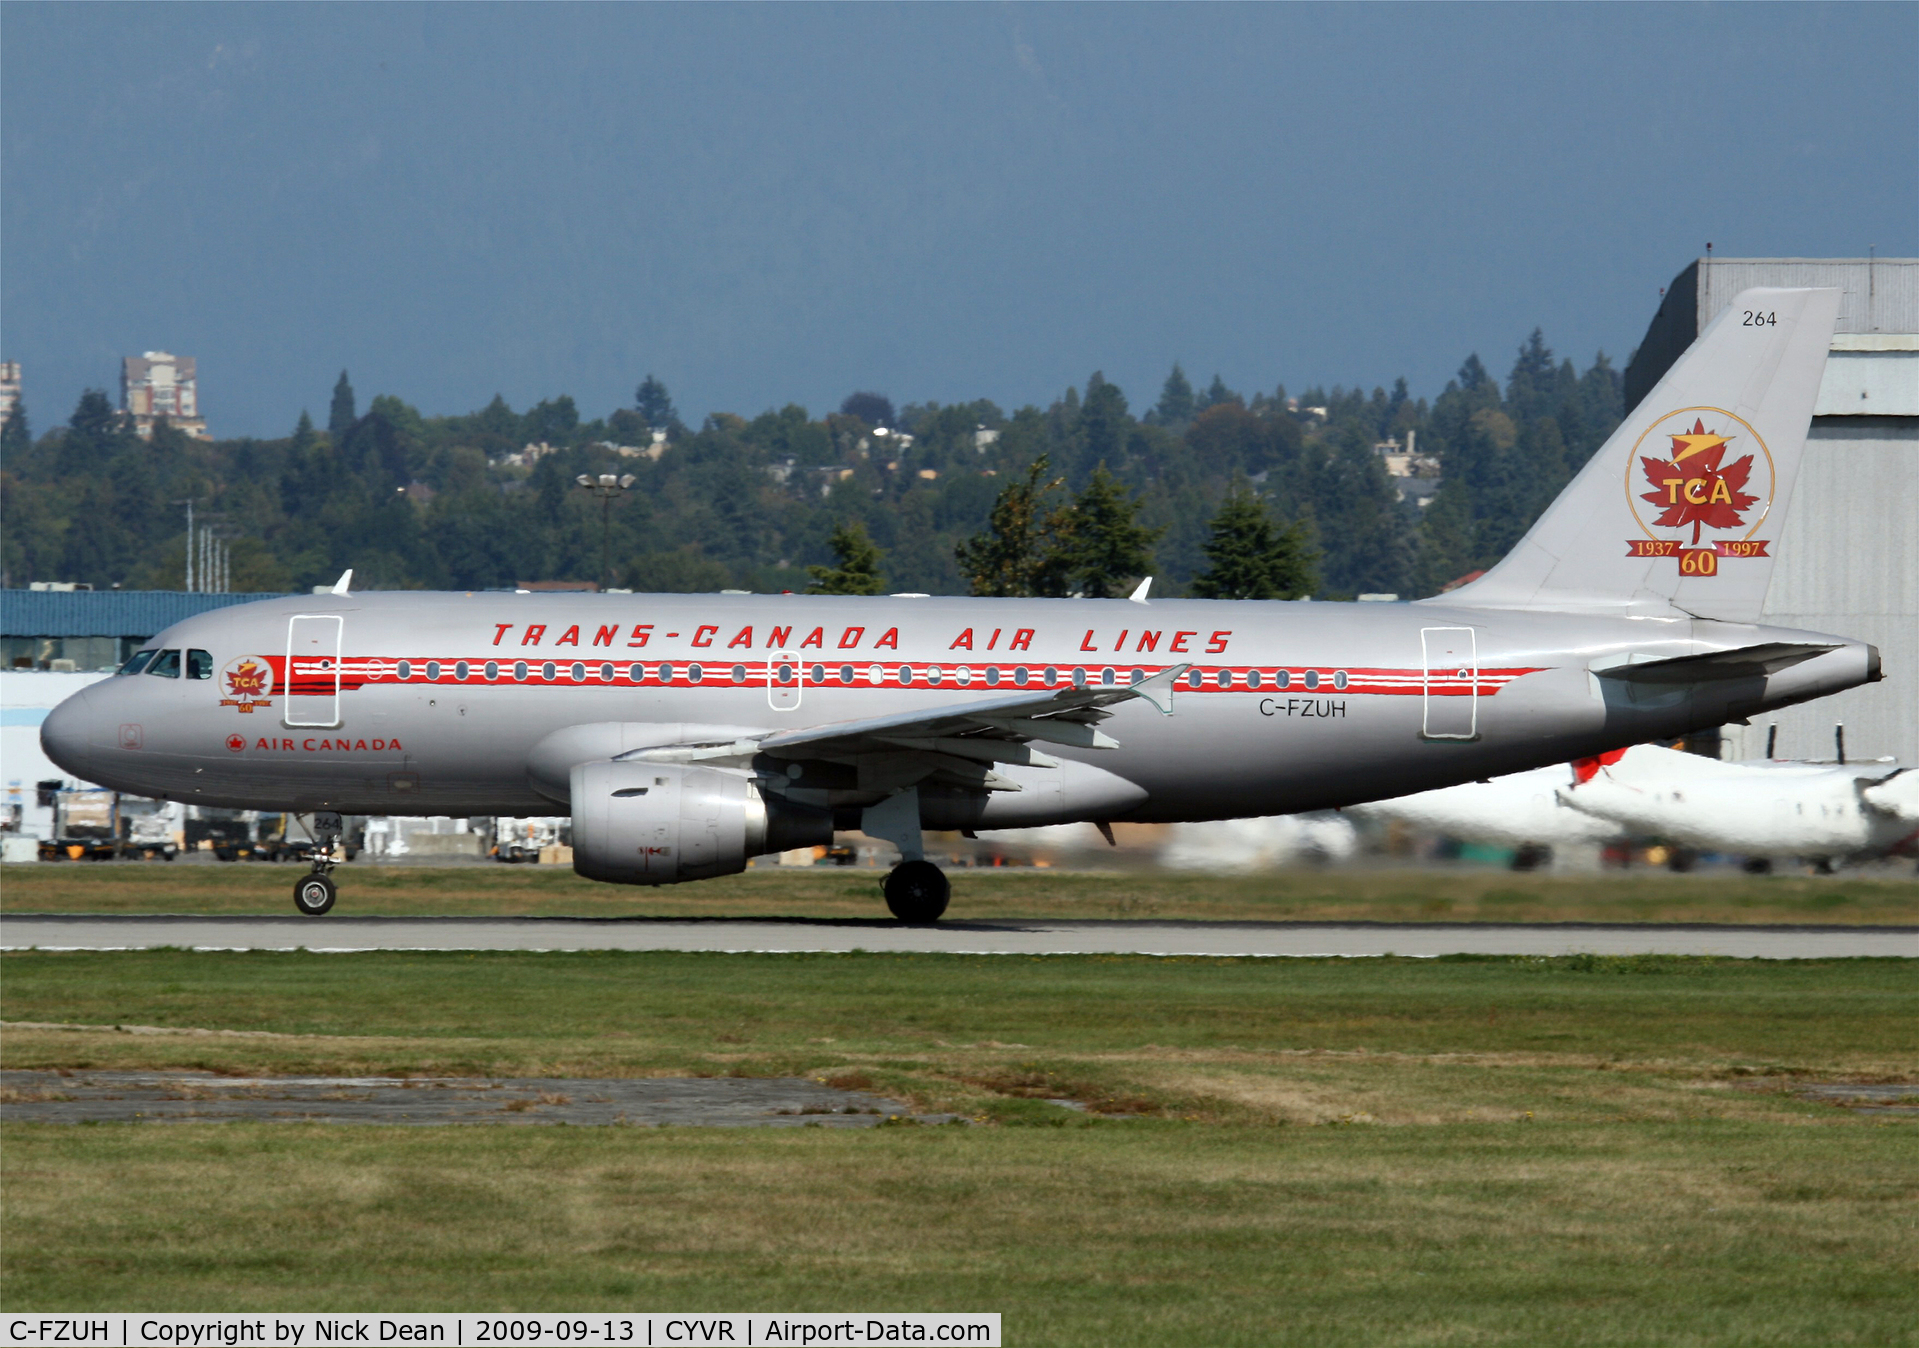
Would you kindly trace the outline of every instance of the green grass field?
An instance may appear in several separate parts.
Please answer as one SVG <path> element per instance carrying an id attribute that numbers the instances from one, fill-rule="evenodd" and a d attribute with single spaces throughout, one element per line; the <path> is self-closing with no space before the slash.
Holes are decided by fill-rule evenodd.
<path id="1" fill-rule="evenodd" d="M 876 1089 L 978 1122 L 852 1132 L 609 1128 L 365 1128 L 298 1125 L 0 1125 L 0 1298 L 9 1312 L 57 1308 L 966 1309 L 1004 1311 L 1008 1342 L 1035 1344 L 1647 1343 L 1919 1343 L 1919 1120 L 1805 1102 L 1794 1087 L 1827 1079 L 1919 1082 L 1919 977 L 1910 961 L 1750 962 L 1678 959 L 1220 960 L 909 955 L 493 954 L 208 954 L 153 952 L 0 955 L 0 1062 L 8 1067 L 175 1066 L 234 1073 L 801 1074 Z"/>
<path id="2" fill-rule="evenodd" d="M 1070 873 L 1024 869 L 954 871 L 951 918 L 1136 918 L 1254 920 L 1709 922 L 1757 923 L 1919 924 L 1919 880 L 1906 871 L 1755 877 L 1725 870 L 1684 876 L 1643 868 L 1586 875 L 1521 873 L 1463 867 L 1297 869 L 1242 876 L 1123 871 Z M 339 914 L 466 914 L 481 915 L 883 917 L 879 871 L 830 868 L 759 868 L 737 876 L 656 890 L 595 884 L 559 867 L 479 865 L 437 867 L 351 865 L 341 868 Z M 234 864 L 55 864 L 9 867 L 0 879 L 0 912 L 287 913 L 300 865 Z"/>

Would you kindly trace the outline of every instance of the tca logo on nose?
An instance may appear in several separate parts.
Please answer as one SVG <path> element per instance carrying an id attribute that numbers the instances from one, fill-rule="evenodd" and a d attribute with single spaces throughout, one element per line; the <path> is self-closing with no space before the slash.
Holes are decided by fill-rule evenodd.
<path id="1" fill-rule="evenodd" d="M 274 671 L 267 657 L 256 655 L 245 655 L 228 662 L 221 674 L 221 706 L 235 708 L 243 713 L 252 713 L 258 708 L 270 706 L 274 687 Z"/>

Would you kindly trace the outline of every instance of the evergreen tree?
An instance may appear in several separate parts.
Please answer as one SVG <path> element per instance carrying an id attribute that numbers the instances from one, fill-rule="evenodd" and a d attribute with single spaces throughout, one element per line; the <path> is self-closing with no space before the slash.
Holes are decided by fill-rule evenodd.
<path id="1" fill-rule="evenodd" d="M 317 440 L 317 433 L 309 413 L 303 408 L 288 446 L 290 453 L 302 453 Z"/>
<path id="2" fill-rule="evenodd" d="M 0 428 L 0 461 L 5 461 L 31 447 L 30 431 L 23 399 L 17 397 L 14 405 Z"/>
<path id="3" fill-rule="evenodd" d="M 873 595 L 884 593 L 884 580 L 880 569 L 882 558 L 880 551 L 868 536 L 862 522 L 855 520 L 849 523 L 842 522 L 834 530 L 828 542 L 837 560 L 837 566 L 809 565 L 806 569 L 815 582 L 807 590 L 808 594 Z"/>
<path id="4" fill-rule="evenodd" d="M 1165 381 L 1153 415 L 1158 424 L 1179 428 L 1191 420 L 1196 413 L 1193 387 L 1177 361 Z"/>
<path id="5" fill-rule="evenodd" d="M 1206 392 L 1198 403 L 1197 410 L 1202 412 L 1208 409 L 1228 403 L 1243 404 L 1241 397 L 1225 385 L 1221 376 L 1216 372 Z"/>
<path id="6" fill-rule="evenodd" d="M 497 392 L 487 406 L 472 418 L 476 429 L 484 435 L 497 438 L 500 443 L 510 444 L 522 437 L 523 424 L 521 419 Z"/>
<path id="7" fill-rule="evenodd" d="M 1322 593 L 1349 597 L 1364 592 L 1399 592 L 1407 588 L 1413 552 L 1402 508 L 1372 444 L 1372 433 L 1362 420 L 1348 419 L 1332 429 L 1324 440 L 1325 458 L 1315 466 L 1312 481 L 1312 514 L 1326 548 L 1322 569 Z"/>
<path id="8" fill-rule="evenodd" d="M 1456 376 L 1459 387 L 1469 394 L 1478 393 L 1491 386 L 1495 397 L 1498 393 L 1494 382 L 1476 353 L 1471 353 Z"/>
<path id="9" fill-rule="evenodd" d="M 1618 425 L 1624 416 L 1622 380 L 1602 350 L 1597 353 L 1593 364 L 1579 379 L 1576 397 L 1580 412 L 1578 437 L 1568 436 L 1569 466 L 1577 472 Z"/>
<path id="10" fill-rule="evenodd" d="M 1070 574 L 1077 593 L 1089 598 L 1109 598 L 1126 592 L 1129 583 L 1151 572 L 1153 546 L 1165 528 L 1150 528 L 1138 522 L 1141 500 L 1126 489 L 1101 462 L 1071 508 L 1070 547 Z"/>
<path id="11" fill-rule="evenodd" d="M 1475 555 L 1474 524 L 1470 502 L 1463 481 L 1448 479 L 1422 513 L 1416 532 L 1416 547 L 1412 590 L 1416 597 L 1429 597 L 1473 569 Z"/>
<path id="12" fill-rule="evenodd" d="M 1056 449 L 1070 452 L 1075 448 L 1080 431 L 1080 398 L 1076 387 L 1069 386 L 1063 395 L 1046 411 L 1046 427 L 1048 436 Z"/>
<path id="13" fill-rule="evenodd" d="M 1079 418 L 1079 450 L 1084 457 L 1080 462 L 1117 460 L 1124 449 L 1126 435 L 1132 424 L 1126 399 L 1118 387 L 1105 381 L 1101 372 L 1095 371 L 1089 379 Z"/>
<path id="14" fill-rule="evenodd" d="M 329 435 L 337 444 L 357 419 L 355 393 L 349 381 L 347 371 L 343 369 L 334 389 L 330 407 L 328 429 Z"/>
<path id="15" fill-rule="evenodd" d="M 1221 479 L 1236 473 L 1252 474 L 1266 471 L 1286 457 L 1288 448 L 1296 449 L 1300 437 L 1296 426 L 1258 417 L 1231 400 L 1203 411 L 1188 427 L 1184 438 L 1200 464 Z M 1290 440 L 1286 439 L 1286 430 L 1292 431 Z"/>
<path id="16" fill-rule="evenodd" d="M 1525 427 L 1520 436 L 1517 449 L 1520 462 L 1523 466 L 1529 495 L 1525 509 L 1526 528 L 1544 511 L 1571 480 L 1564 440 L 1554 416 L 1541 416 Z"/>
<path id="17" fill-rule="evenodd" d="M 580 423 L 577 407 L 569 394 L 553 399 L 543 400 L 528 411 L 524 419 L 525 432 L 530 441 L 552 444 L 557 447 L 569 445 L 575 439 Z"/>
<path id="18" fill-rule="evenodd" d="M 1519 351 L 1507 383 L 1506 404 L 1509 414 L 1522 424 L 1549 413 L 1556 402 L 1557 370 L 1551 350 L 1544 344 L 1542 330 L 1536 327 Z"/>
<path id="19" fill-rule="evenodd" d="M 898 417 L 890 400 L 883 395 L 871 392 L 859 391 L 848 396 L 843 402 L 840 409 L 841 414 L 857 418 L 870 427 L 898 427 Z"/>
<path id="20" fill-rule="evenodd" d="M 1051 495 L 1063 485 L 1063 478 L 1047 478 L 1051 460 L 1043 453 L 1033 461 L 1025 475 L 1008 483 L 997 495 L 986 530 L 956 545 L 954 558 L 973 595 L 991 597 L 1065 596 L 1071 568 L 1068 510 L 1050 505 Z"/>
<path id="21" fill-rule="evenodd" d="M 686 432 L 664 383 L 649 373 L 636 391 L 636 409 L 652 430 L 668 432 L 669 438 L 680 439 Z"/>
<path id="22" fill-rule="evenodd" d="M 97 389 L 86 389 L 83 393 L 69 421 L 68 429 L 62 443 L 60 456 L 67 470 L 85 474 L 97 474 L 104 471 L 110 459 L 124 447 L 131 434 L 126 418 L 112 407 L 104 391 Z"/>
<path id="23" fill-rule="evenodd" d="M 1310 595 L 1317 586 L 1316 566 L 1317 550 L 1312 547 L 1306 523 L 1296 520 L 1282 529 L 1275 524 L 1264 502 L 1242 478 L 1231 487 L 1213 520 L 1211 536 L 1204 549 L 1209 568 L 1192 582 L 1192 591 L 1198 597 L 1210 599 L 1296 599 Z"/>

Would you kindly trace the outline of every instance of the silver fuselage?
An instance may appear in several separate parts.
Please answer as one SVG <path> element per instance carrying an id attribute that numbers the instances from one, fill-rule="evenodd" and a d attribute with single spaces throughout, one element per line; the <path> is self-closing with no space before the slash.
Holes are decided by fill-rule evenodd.
<path id="1" fill-rule="evenodd" d="M 205 679 L 128 675 L 95 684 L 52 712 L 42 732 L 48 755 L 73 775 L 116 789 L 208 806 L 379 814 L 553 814 L 567 804 L 530 780 L 529 755 L 555 732 L 586 725 L 648 726 L 652 742 L 783 730 L 956 704 L 1074 680 L 1127 682 L 1184 663 L 1170 716 L 1139 700 L 1119 704 L 1102 727 L 1119 748 L 1050 750 L 1124 778 L 1144 793 L 1121 812 L 1091 810 L 1085 817 L 1164 821 L 1252 816 L 1334 807 L 1508 773 L 1726 722 L 1877 678 L 1873 648 L 1839 637 L 1688 618 L 1624 617 L 1409 604 L 766 596 L 387 592 L 264 601 L 204 614 L 162 632 L 149 647 L 204 652 Z M 1673 688 L 1616 682 L 1594 670 L 1771 642 L 1831 642 L 1836 648 L 1775 674 Z"/>

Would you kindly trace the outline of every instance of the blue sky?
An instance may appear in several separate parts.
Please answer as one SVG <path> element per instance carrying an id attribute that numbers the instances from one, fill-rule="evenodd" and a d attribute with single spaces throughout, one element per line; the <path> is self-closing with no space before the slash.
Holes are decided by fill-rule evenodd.
<path id="1" fill-rule="evenodd" d="M 666 380 L 686 418 L 800 402 L 817 414 L 862 387 L 905 401 L 1046 402 L 1096 368 L 1148 405 L 1172 360 L 1245 390 L 1408 380 L 1431 396 L 1472 349 L 1501 373 L 1532 326 L 1583 365 L 1601 347 L 1623 365 L 1671 277 L 1711 239 L 1719 256 L 1919 255 L 1919 5 L 780 5 L 38 4 L 0 6 L 0 350 L 22 363 L 35 430 L 65 418 L 84 385 L 116 389 L 119 357 L 158 347 L 200 359 L 202 405 L 215 434 L 284 435 L 304 406 L 321 419 L 337 371 L 348 367 L 361 399 L 394 392 L 434 414 L 571 392 L 589 417 L 628 403 L 647 371 Z"/>

